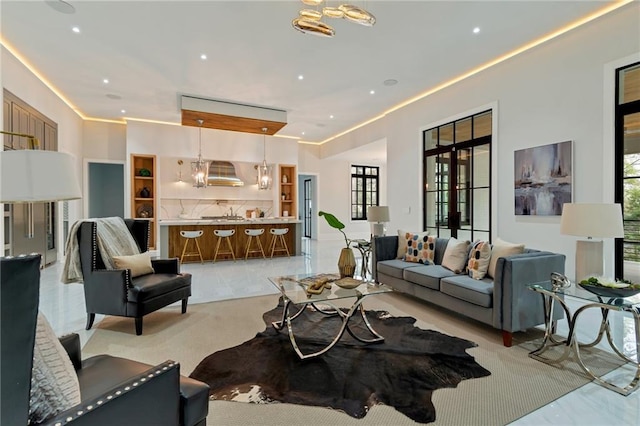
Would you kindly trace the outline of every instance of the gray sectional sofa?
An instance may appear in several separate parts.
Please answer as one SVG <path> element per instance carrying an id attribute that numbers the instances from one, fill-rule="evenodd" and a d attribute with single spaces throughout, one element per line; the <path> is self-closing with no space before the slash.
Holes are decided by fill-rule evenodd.
<path id="1" fill-rule="evenodd" d="M 526 288 L 529 284 L 549 280 L 551 272 L 564 273 L 565 255 L 525 248 L 523 254 L 499 258 L 496 265 L 495 280 L 488 277 L 481 280 L 474 279 L 465 274 L 456 274 L 440 265 L 448 242 L 446 238 L 436 238 L 434 264 L 425 265 L 397 259 L 398 236 L 383 236 L 373 238 L 372 259 L 373 280 L 390 286 L 396 290 L 416 297 L 490 325 L 502 331 L 503 345 L 512 346 L 512 333 L 525 330 L 544 323 L 544 312 L 542 299 L 539 294 Z M 562 311 L 556 311 L 553 318 L 562 318 Z"/>

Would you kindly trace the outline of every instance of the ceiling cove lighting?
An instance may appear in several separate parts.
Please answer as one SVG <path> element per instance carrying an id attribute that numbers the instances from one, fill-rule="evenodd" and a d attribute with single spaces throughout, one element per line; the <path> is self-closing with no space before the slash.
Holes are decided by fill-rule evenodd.
<path id="1" fill-rule="evenodd" d="M 193 185 L 196 188 L 203 188 L 207 186 L 207 178 L 208 178 L 210 162 L 202 160 L 201 149 L 201 139 L 203 120 L 198 120 L 199 128 L 199 151 L 198 156 L 196 160 L 191 162 L 191 166 Z"/>
<path id="2" fill-rule="evenodd" d="M 572 22 L 554 31 L 525 44 L 492 60 L 478 66 L 465 73 L 452 78 L 426 91 L 408 99 L 396 105 L 380 114 L 326 139 L 318 143 L 304 141 L 298 141 L 301 143 L 318 145 L 322 145 L 336 139 L 385 117 L 389 114 L 438 92 L 483 71 L 542 44 L 590 22 L 622 7 L 634 1 L 635 0 L 620 0 L 622 1 L 607 4 L 605 7 Z"/>
<path id="3" fill-rule="evenodd" d="M 322 37 L 334 37 L 335 31 L 332 27 L 321 21 L 322 17 L 334 19 L 344 19 L 350 22 L 370 27 L 374 25 L 376 21 L 375 16 L 363 8 L 350 4 L 345 4 L 335 7 L 326 5 L 320 10 L 320 6 L 324 0 L 301 0 L 306 6 L 316 6 L 316 10 L 307 8 L 299 10 L 299 17 L 293 20 L 291 25 L 297 30 L 306 34 L 311 34 Z"/>

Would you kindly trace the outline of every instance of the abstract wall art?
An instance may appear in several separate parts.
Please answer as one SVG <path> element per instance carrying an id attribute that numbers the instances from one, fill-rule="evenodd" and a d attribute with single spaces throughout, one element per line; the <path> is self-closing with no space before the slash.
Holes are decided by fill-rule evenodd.
<path id="1" fill-rule="evenodd" d="M 546 216 L 561 215 L 563 204 L 572 201 L 572 141 L 566 141 L 514 151 L 515 203 L 515 215 L 533 215 Z"/>

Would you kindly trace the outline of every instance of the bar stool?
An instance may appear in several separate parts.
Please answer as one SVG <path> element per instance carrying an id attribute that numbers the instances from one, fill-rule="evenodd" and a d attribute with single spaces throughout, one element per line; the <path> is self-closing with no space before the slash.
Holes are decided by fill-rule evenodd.
<path id="1" fill-rule="evenodd" d="M 185 238 L 185 242 L 180 259 L 180 262 L 183 263 L 184 257 L 195 256 L 199 256 L 202 264 L 204 263 L 201 251 L 199 246 L 198 239 L 200 237 L 204 234 L 202 230 L 196 230 L 194 231 L 180 231 L 181 236 Z M 193 251 L 189 252 L 186 251 L 190 240 L 194 241 L 196 245 L 197 251 Z"/>
<path id="2" fill-rule="evenodd" d="M 249 236 L 246 246 L 245 253 L 245 260 L 247 260 L 249 253 L 255 253 L 260 252 L 266 260 L 266 256 L 263 249 L 259 236 L 264 234 L 264 228 L 260 228 L 258 229 L 244 229 L 245 234 Z M 260 250 L 256 249 L 251 250 L 251 244 L 254 237 Z"/>
<path id="3" fill-rule="evenodd" d="M 218 238 L 219 236 L 216 246 L 213 261 L 215 263 L 218 254 L 231 254 L 235 263 L 236 260 L 234 252 L 230 239 L 235 233 L 235 229 L 229 229 L 219 230 L 215 229 L 214 233 Z M 225 240 L 230 251 L 224 251 L 220 252 L 219 250 L 220 246 L 222 240 Z"/>
<path id="4" fill-rule="evenodd" d="M 284 235 L 288 233 L 289 229 L 287 228 L 271 228 L 269 232 L 273 235 L 270 246 L 271 254 L 271 259 L 275 251 L 286 251 L 288 257 L 290 254 L 288 248 Z M 280 242 L 282 247 L 276 248 L 278 242 Z"/>

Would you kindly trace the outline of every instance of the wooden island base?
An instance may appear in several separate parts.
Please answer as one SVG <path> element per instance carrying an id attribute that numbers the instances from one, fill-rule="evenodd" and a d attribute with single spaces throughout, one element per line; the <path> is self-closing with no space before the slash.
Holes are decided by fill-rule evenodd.
<path id="1" fill-rule="evenodd" d="M 289 232 L 284 237 L 291 256 L 298 254 L 300 244 L 295 241 L 300 238 L 296 233 L 297 223 L 287 222 L 272 223 L 252 222 L 242 222 L 235 224 L 199 224 L 161 225 L 161 241 L 170 258 L 175 257 L 180 258 L 186 239 L 180 235 L 180 231 L 187 231 L 202 230 L 203 234 L 198 240 L 204 262 L 213 261 L 217 242 L 219 238 L 214 234 L 214 230 L 222 230 L 235 229 L 235 234 L 230 239 L 236 259 L 244 261 L 246 247 L 249 237 L 244 233 L 245 229 L 265 228 L 265 232 L 259 237 L 267 258 L 271 257 L 270 249 L 273 236 L 269 230 L 273 228 L 288 228 Z M 233 260 L 231 253 L 222 253 L 229 250 L 226 242 L 222 240 L 216 261 Z M 184 257 L 184 263 L 196 263 L 201 261 L 198 256 Z M 191 240 L 186 252 L 192 252 L 196 250 L 195 244 Z M 251 252 L 247 258 L 258 258 L 262 257 L 261 253 Z M 287 256 L 285 251 L 275 251 L 273 257 Z M 251 246 L 251 250 L 258 249 L 254 239 Z M 167 242 L 163 241 L 165 237 Z"/>

